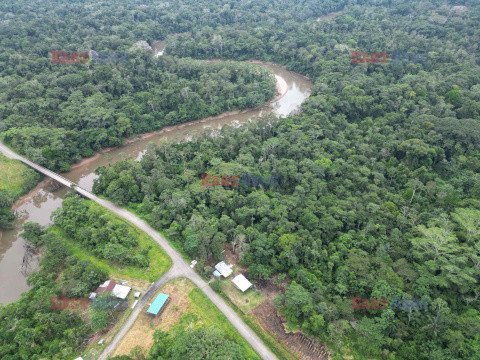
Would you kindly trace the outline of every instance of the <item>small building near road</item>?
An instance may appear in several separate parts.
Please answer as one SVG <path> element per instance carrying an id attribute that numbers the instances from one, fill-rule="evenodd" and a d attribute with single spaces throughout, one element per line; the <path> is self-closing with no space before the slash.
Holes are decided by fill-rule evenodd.
<path id="1" fill-rule="evenodd" d="M 89 299 L 93 301 L 98 295 L 104 293 L 104 292 L 108 292 L 112 293 L 112 295 L 118 298 L 123 300 L 127 297 L 131 290 L 131 287 L 126 286 L 124 285 L 120 285 L 111 280 L 107 280 L 97 288 L 94 292 L 90 294 Z"/>
<path id="2" fill-rule="evenodd" d="M 159 293 L 148 309 L 147 313 L 157 316 L 164 307 L 167 302 L 170 296 L 162 293 Z"/>
<path id="3" fill-rule="evenodd" d="M 243 292 L 244 292 L 249 289 L 252 285 L 252 283 L 247 279 L 246 279 L 244 275 L 241 274 L 233 278 L 232 282 Z"/>
<path id="4" fill-rule="evenodd" d="M 116 297 L 120 299 L 125 300 L 131 290 L 131 287 L 130 287 L 123 285 L 116 284 L 113 289 L 112 292 L 112 294 Z"/>
<path id="5" fill-rule="evenodd" d="M 226 278 L 230 276 L 231 275 L 233 271 L 232 272 L 231 266 L 229 266 L 223 261 L 215 265 L 216 272 L 217 270 L 219 274 Z"/>

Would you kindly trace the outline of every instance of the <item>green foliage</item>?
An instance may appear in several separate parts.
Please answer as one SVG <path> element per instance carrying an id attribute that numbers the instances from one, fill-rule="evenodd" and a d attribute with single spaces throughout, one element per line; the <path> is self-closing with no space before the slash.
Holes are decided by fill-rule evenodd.
<path id="1" fill-rule="evenodd" d="M 210 283 L 210 285 L 214 291 L 218 292 L 216 293 L 221 293 L 222 289 L 222 284 L 220 280 L 216 279 L 214 281 Z"/>
<path id="2" fill-rule="evenodd" d="M 202 135 L 187 143 L 152 145 L 140 161 L 127 160 L 98 170 L 100 176 L 93 189 L 121 204 L 135 204 L 139 213 L 158 229 L 165 230 L 190 256 L 205 262 L 220 256 L 226 241 L 232 245 L 252 279 L 269 279 L 278 272 L 288 274 L 291 285 L 276 301 L 289 323 L 318 338 L 340 345 L 350 344 L 364 356 L 402 359 L 467 358 L 479 345 L 478 338 L 459 324 L 463 314 L 478 307 L 480 275 L 477 212 L 480 208 L 480 164 L 479 79 L 474 36 L 469 29 L 475 28 L 475 15 L 459 17 L 435 2 L 430 10 L 418 4 L 362 2 L 361 6 L 353 5 L 332 21 L 289 22 L 288 28 L 272 24 L 244 32 L 234 24 L 202 29 L 170 38 L 165 52 L 173 55 L 206 58 L 218 56 L 240 60 L 254 58 L 278 62 L 313 79 L 312 95 L 302 106 L 303 112 L 280 120 L 268 117 L 236 129 L 225 125 L 217 136 Z M 201 187 L 201 174 L 221 174 L 224 169 L 233 170 L 229 175 L 248 173 L 278 176 L 280 187 Z M 427 51 L 429 58 L 426 63 L 374 64 L 351 64 L 351 50 L 391 52 L 390 45 L 414 52 Z M 425 299 L 430 308 L 420 311 L 351 309 L 351 297 Z M 449 20 L 441 25 L 430 19 L 432 9 Z M 469 3 L 469 11 L 478 15 L 479 6 Z M 382 30 L 370 14 L 380 14 Z M 356 331 L 347 321 L 359 320 Z M 453 55 L 454 51 L 466 51 L 463 58 Z M 477 317 L 473 317 L 474 328 L 480 324 Z"/>
<path id="3" fill-rule="evenodd" d="M 173 1 L 160 5 L 147 2 L 144 7 L 123 1 L 118 8 L 85 7 L 81 2 L 22 4 L 22 12 L 9 2 L 0 6 L 10 24 L 0 27 L 1 43 L 7 51 L 1 56 L 0 129 L 8 142 L 35 161 L 59 169 L 106 146 L 118 145 L 123 137 L 219 113 L 226 110 L 257 105 L 273 95 L 273 77 L 247 64 L 202 63 L 181 57 L 273 60 L 313 79 L 312 94 L 299 113 L 280 120 L 268 118 L 235 129 L 226 125 L 215 137 L 210 133 L 183 144 L 161 144 L 150 148 L 140 162 L 128 160 L 97 170 L 100 177 L 94 189 L 121 205 L 132 204 L 155 227 L 166 231 L 187 253 L 201 262 L 220 257 L 225 241 L 231 243 L 252 278 L 268 279 L 277 272 L 287 273 L 292 282 L 279 301 L 290 323 L 342 347 L 347 343 L 367 357 L 410 359 L 476 359 L 479 352 L 479 248 L 477 218 L 480 207 L 480 108 L 478 58 L 478 2 L 466 0 L 467 13 L 459 14 L 445 2 L 359 1 L 336 1 L 272 2 L 267 0 L 226 4 L 218 0 Z M 127 49 L 138 39 L 163 39 L 172 34 L 181 34 L 168 38 L 167 55 L 156 59 L 138 50 L 128 64 L 97 67 L 91 64 L 52 68 L 46 57 L 51 44 L 71 44 L 72 48 Z M 85 221 L 85 208 L 71 206 L 75 216 L 64 221 L 65 231 L 82 245 L 116 261 L 131 261 L 132 239 L 118 240 L 117 227 L 109 227 L 112 237 L 96 228 L 79 230 L 75 227 Z M 234 175 L 249 173 L 278 176 L 280 186 L 248 188 L 201 187 L 201 173 L 223 174 L 226 168 Z M 427 311 L 354 311 L 349 307 L 352 296 L 367 298 L 395 296 L 428 299 Z M 351 50 L 427 52 L 426 63 L 351 64 Z M 35 335 L 29 327 L 2 342 L 2 355 L 19 352 L 21 358 L 32 359 L 29 347 L 10 349 L 15 338 L 25 346 Z M 48 257 L 48 268 L 61 267 L 68 257 L 68 248 L 60 244 Z M 329 21 L 317 21 L 318 16 L 343 9 L 343 13 Z M 200 353 L 205 345 L 183 335 Z M 169 348 L 176 339 L 159 337 L 159 342 Z M 51 233 L 40 237 L 45 245 L 52 241 Z M 359 319 L 355 330 L 348 323 L 352 318 Z M 216 341 L 224 341 L 214 334 L 207 334 Z M 189 347 L 178 348 L 188 354 Z"/>
<path id="4" fill-rule="evenodd" d="M 43 61 L 37 63 L 34 75 L 29 79 L 18 80 L 11 89 L 0 87 L 0 95 L 4 100 L 2 131 L 4 141 L 36 163 L 55 170 L 68 171 L 70 163 L 91 155 L 105 147 L 120 145 L 122 138 L 220 114 L 222 112 L 259 106 L 275 95 L 275 79 L 268 70 L 246 63 L 211 63 L 169 56 L 155 57 L 143 51 L 132 52 L 128 63 L 114 67 L 85 64 L 50 66 L 45 50 L 36 49 L 31 56 L 37 51 L 42 51 Z M 27 86 L 35 93 L 27 100 L 21 89 Z M 7 108 L 23 107 L 21 116 Z M 54 76 L 55 80 L 46 82 L 41 79 Z M 75 21 L 81 16 L 76 13 Z M 86 45 L 76 44 L 80 48 Z M 43 121 L 34 121 L 39 117 Z"/>
<path id="5" fill-rule="evenodd" d="M 39 174 L 17 160 L 9 159 L 2 154 L 0 154 L 0 229 L 8 229 L 13 227 L 14 215 L 10 208 L 14 201 L 34 187 L 41 178 Z"/>
<path id="6" fill-rule="evenodd" d="M 84 297 L 89 291 L 93 291 L 108 275 L 87 261 L 79 261 L 73 256 L 63 241 L 54 234 L 48 233 L 42 236 L 38 244 L 43 244 L 43 255 L 38 272 L 30 276 L 28 281 L 33 287 L 23 294 L 21 298 L 15 302 L 0 308 L 0 358 L 5 359 L 72 359 L 84 346 L 85 342 L 92 334 L 91 325 L 85 321 L 79 310 L 52 309 L 52 298 L 64 295 L 75 297 Z M 99 329 L 106 324 L 95 320 L 95 327 Z M 30 223 L 27 228 L 40 228 Z M 55 281 L 61 273 L 60 280 Z"/>
<path id="7" fill-rule="evenodd" d="M 25 241 L 35 248 L 40 246 L 44 244 L 43 243 L 41 236 L 43 235 L 43 228 L 40 224 L 31 222 L 26 222 L 23 226 L 24 231 L 21 236 L 25 239 Z"/>
<path id="8" fill-rule="evenodd" d="M 166 360 L 182 360 L 186 359 L 199 360 L 222 360 L 226 359 L 237 360 L 247 359 L 240 346 L 226 335 L 220 329 L 213 327 L 206 327 L 198 323 L 198 318 L 192 314 L 183 315 L 179 322 L 167 333 L 157 330 L 154 334 L 154 343 L 149 353 L 146 357 L 142 355 L 140 349 L 134 349 L 129 356 L 121 356 L 113 357 L 112 360 L 135 360 L 140 359 L 155 360 L 159 359 Z"/>
<path id="9" fill-rule="evenodd" d="M 116 264 L 125 265 L 131 265 L 144 268 L 149 266 L 148 248 L 139 252 L 138 242 L 132 229 L 126 224 L 117 220 L 101 209 L 94 208 L 90 208 L 88 203 L 79 196 L 72 193 L 64 199 L 62 207 L 55 211 L 54 216 L 54 223 L 65 231 L 67 235 L 71 237 L 85 248 L 100 258 L 103 258 Z"/>

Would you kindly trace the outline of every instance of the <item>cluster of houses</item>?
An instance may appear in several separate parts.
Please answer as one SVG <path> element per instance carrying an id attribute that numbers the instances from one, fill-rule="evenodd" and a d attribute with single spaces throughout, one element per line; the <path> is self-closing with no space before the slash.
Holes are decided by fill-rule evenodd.
<path id="1" fill-rule="evenodd" d="M 215 270 L 213 273 L 214 276 L 219 278 L 222 277 L 227 278 L 233 273 L 232 269 L 233 265 L 228 265 L 223 261 L 215 265 Z M 253 284 L 243 275 L 241 274 L 234 277 L 232 281 L 236 286 L 239 289 L 244 292 L 250 288 Z"/>
<path id="2" fill-rule="evenodd" d="M 132 288 L 122 284 L 118 284 L 111 280 L 108 280 L 103 283 L 93 292 L 89 296 L 90 301 L 94 301 L 98 295 L 107 292 L 120 299 L 125 300 L 129 294 Z M 163 310 L 170 299 L 169 295 L 161 293 L 159 293 L 147 310 L 147 313 L 156 316 Z M 213 273 L 214 276 L 219 278 L 221 277 L 228 278 L 233 273 L 232 269 L 233 265 L 228 265 L 223 261 L 215 265 L 215 270 Z M 244 292 L 254 285 L 243 275 L 241 274 L 234 277 L 232 281 L 238 289 Z M 135 298 L 139 298 L 140 292 L 135 292 Z M 137 299 L 132 307 L 133 308 L 138 301 Z M 74 360 L 84 360 L 80 357 Z"/>
<path id="3" fill-rule="evenodd" d="M 94 301 L 98 295 L 107 292 L 120 299 L 125 300 L 132 288 L 124 285 L 118 284 L 111 280 L 107 280 L 96 289 L 95 292 L 90 293 L 89 298 L 92 301 Z"/>

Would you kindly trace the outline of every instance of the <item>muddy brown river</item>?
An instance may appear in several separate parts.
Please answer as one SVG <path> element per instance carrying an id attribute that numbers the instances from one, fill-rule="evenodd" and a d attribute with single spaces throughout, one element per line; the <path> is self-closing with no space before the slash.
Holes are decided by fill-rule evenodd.
<path id="1" fill-rule="evenodd" d="M 278 80 L 288 87 L 286 93 L 279 99 L 265 106 L 235 115 L 220 116 L 206 121 L 183 125 L 143 139 L 139 139 L 124 146 L 113 149 L 86 160 L 68 172 L 61 175 L 76 183 L 81 187 L 91 191 L 93 181 L 96 176 L 94 172 L 97 167 L 110 164 L 129 157 L 140 159 L 146 151 L 148 143 L 152 142 L 156 143 L 163 139 L 178 141 L 189 138 L 209 128 L 219 129 L 226 124 L 239 124 L 266 114 L 273 113 L 281 117 L 286 116 L 299 109 L 302 102 L 309 96 L 312 83 L 307 79 L 298 74 L 286 70 L 279 66 L 270 64 L 260 64 L 274 72 Z M 33 221 L 45 226 L 51 223 L 50 216 L 52 212 L 60 206 L 68 189 L 62 187 L 57 190 L 50 183 L 41 189 L 31 198 L 16 209 L 15 229 L 2 232 L 0 240 L 0 303 L 7 303 L 17 300 L 23 292 L 29 289 L 26 280 L 29 274 L 37 267 L 38 259 L 34 256 L 25 256 L 24 241 L 20 236 L 23 224 L 28 221 Z M 163 52 L 163 42 L 154 45 L 157 56 L 161 56 Z"/>

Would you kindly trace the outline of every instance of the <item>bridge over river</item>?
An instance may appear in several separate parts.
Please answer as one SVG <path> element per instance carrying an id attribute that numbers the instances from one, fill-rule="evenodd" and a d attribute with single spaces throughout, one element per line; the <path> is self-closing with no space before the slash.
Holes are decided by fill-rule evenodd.
<path id="1" fill-rule="evenodd" d="M 196 284 L 227 318 L 232 324 L 259 355 L 265 360 L 278 359 L 264 344 L 261 340 L 225 302 L 189 265 L 183 258 L 180 253 L 175 250 L 163 236 L 134 214 L 120 207 L 109 201 L 100 198 L 60 175 L 17 154 L 0 142 L 0 151 L 6 156 L 10 158 L 19 160 L 25 164 L 65 186 L 72 188 L 81 195 L 96 202 L 112 212 L 123 218 L 146 233 L 156 241 L 172 259 L 173 264 L 169 271 L 154 283 L 144 295 L 126 322 L 113 339 L 106 347 L 104 351 L 98 359 L 101 360 L 106 360 L 116 347 L 131 327 L 146 304 L 160 287 L 170 280 L 179 277 L 186 277 Z"/>

